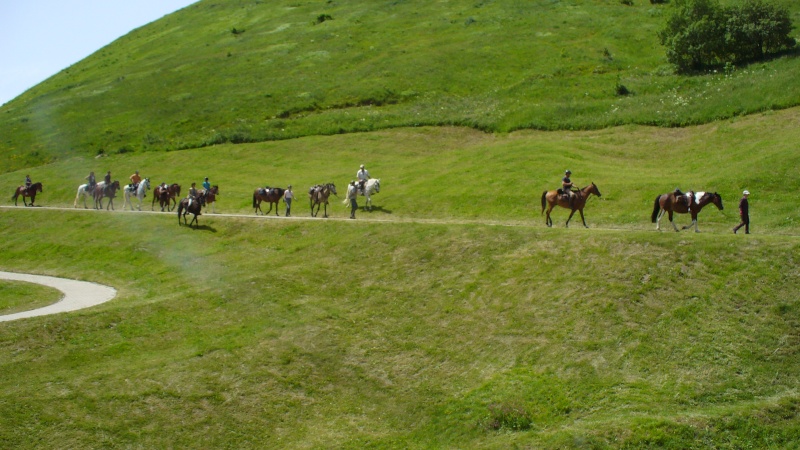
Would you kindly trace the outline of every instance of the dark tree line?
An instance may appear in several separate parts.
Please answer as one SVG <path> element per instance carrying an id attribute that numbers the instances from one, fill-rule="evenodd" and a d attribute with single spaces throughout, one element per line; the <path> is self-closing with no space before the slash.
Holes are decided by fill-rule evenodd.
<path id="1" fill-rule="evenodd" d="M 723 7 L 715 0 L 676 0 L 677 11 L 667 20 L 666 26 L 659 34 L 661 42 L 665 47 L 668 60 L 677 67 L 679 72 L 688 72 L 701 70 L 729 63 L 738 64 L 761 60 L 767 57 L 795 47 L 795 39 L 790 36 L 793 27 L 787 10 L 758 0 L 747 0 L 739 6 Z"/>

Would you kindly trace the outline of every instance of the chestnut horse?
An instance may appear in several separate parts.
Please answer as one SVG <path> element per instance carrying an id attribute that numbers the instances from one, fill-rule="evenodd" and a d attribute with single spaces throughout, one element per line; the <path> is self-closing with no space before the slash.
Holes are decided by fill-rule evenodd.
<path id="1" fill-rule="evenodd" d="M 219 195 L 219 190 L 218 185 L 214 185 L 207 191 L 204 189 L 199 192 L 199 195 L 205 195 L 205 206 L 207 209 L 210 204 L 213 214 L 214 212 L 214 205 L 216 200 L 216 196 Z"/>
<path id="2" fill-rule="evenodd" d="M 324 217 L 328 218 L 327 211 L 328 199 L 331 193 L 338 196 L 334 183 L 326 183 L 328 184 L 312 186 L 309 190 L 309 194 L 311 209 L 311 216 L 316 218 L 321 205 L 324 205 Z M 315 204 L 317 207 L 316 214 L 314 211 Z"/>
<path id="3" fill-rule="evenodd" d="M 267 187 L 265 188 L 259 188 L 254 191 L 253 196 L 253 206 L 257 215 L 260 210 L 265 215 L 270 213 L 274 203 L 277 217 L 279 215 L 278 204 L 284 195 L 285 189 L 281 188 L 271 188 Z M 269 210 L 265 213 L 261 210 L 260 205 L 262 201 L 269 203 Z"/>
<path id="4" fill-rule="evenodd" d="M 682 229 L 687 229 L 694 226 L 696 232 L 699 232 L 697 221 L 697 215 L 707 204 L 714 204 L 719 210 L 723 210 L 722 198 L 718 193 L 698 192 L 694 194 L 694 200 L 689 207 L 688 200 L 685 195 L 677 196 L 673 192 L 656 196 L 654 204 L 654 209 L 651 218 L 652 222 L 657 224 L 657 230 L 660 230 L 660 221 L 665 212 L 667 212 L 669 220 L 676 232 L 679 231 L 673 220 L 673 213 L 683 214 L 691 212 L 692 224 L 682 227 Z"/>
<path id="5" fill-rule="evenodd" d="M 550 215 L 556 205 L 572 210 L 565 225 L 567 227 L 575 211 L 579 211 L 584 227 L 588 228 L 585 221 L 583 210 L 587 200 L 591 193 L 601 198 L 601 194 L 595 184 L 593 183 L 578 191 L 574 191 L 574 196 L 571 206 L 567 196 L 559 193 L 559 190 L 544 191 L 541 198 L 542 208 L 542 214 L 547 207 L 546 224 L 549 228 L 553 225 Z"/>
<path id="6" fill-rule="evenodd" d="M 151 210 L 152 210 L 157 199 L 160 204 L 162 213 L 166 206 L 169 212 L 173 209 L 177 202 L 176 197 L 180 195 L 181 188 L 179 184 L 174 183 L 164 188 L 160 185 L 155 188 L 153 199 L 151 206 Z"/>
<path id="7" fill-rule="evenodd" d="M 200 194 L 189 204 L 190 198 L 184 198 L 178 203 L 177 212 L 179 224 L 181 226 L 181 216 L 183 216 L 183 224 L 186 224 L 186 215 L 190 213 L 194 215 L 193 220 L 187 224 L 190 226 L 194 223 L 199 227 L 199 221 L 197 221 L 197 216 L 201 215 L 201 210 L 205 203 L 206 198 L 205 194 Z"/>
<path id="8" fill-rule="evenodd" d="M 95 209 L 102 209 L 102 199 L 106 196 L 109 200 L 106 209 L 114 210 L 113 204 L 113 200 L 116 195 L 116 191 L 120 189 L 120 185 L 119 181 L 115 181 L 109 185 L 101 184 L 96 184 L 92 193 L 95 203 Z"/>
<path id="9" fill-rule="evenodd" d="M 37 192 L 42 192 L 42 183 L 39 182 L 31 184 L 29 187 L 24 186 L 20 186 L 16 189 L 12 199 L 15 203 L 15 206 L 17 206 L 18 197 L 21 195 L 23 199 L 25 206 L 34 206 L 35 197 Z M 30 197 L 31 199 L 30 205 L 26 202 L 25 197 Z"/>

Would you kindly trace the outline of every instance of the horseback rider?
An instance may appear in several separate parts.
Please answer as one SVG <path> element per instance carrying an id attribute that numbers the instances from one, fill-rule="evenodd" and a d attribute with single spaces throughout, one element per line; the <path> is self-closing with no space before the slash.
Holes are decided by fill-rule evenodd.
<path id="1" fill-rule="evenodd" d="M 193 202 L 197 197 L 198 196 L 198 192 L 196 188 L 196 183 L 192 181 L 187 197 L 189 201 L 187 205 L 187 209 L 191 206 Z"/>
<path id="2" fill-rule="evenodd" d="M 86 188 L 87 192 L 91 192 L 95 187 L 97 183 L 96 184 L 96 180 L 95 175 L 93 171 L 90 171 L 90 174 L 86 177 L 85 178 L 87 181 L 87 186 Z"/>
<path id="3" fill-rule="evenodd" d="M 364 164 L 361 164 L 358 172 L 357 173 L 358 185 L 361 192 L 365 192 L 365 184 L 371 177 L 366 169 Z"/>
<path id="4" fill-rule="evenodd" d="M 570 178 L 571 174 L 571 170 L 566 170 L 565 175 L 562 179 L 562 188 L 558 191 L 563 195 L 565 195 L 568 201 L 571 208 L 573 204 L 575 193 L 572 191 L 573 185 Z"/>
<path id="5" fill-rule="evenodd" d="M 25 185 L 24 183 L 25 188 L 25 192 L 27 193 L 32 184 L 32 183 L 31 179 L 29 175 L 26 175 L 25 180 Z"/>
<path id="6" fill-rule="evenodd" d="M 205 177 L 204 181 L 202 184 L 202 186 L 206 193 L 210 192 L 211 188 L 211 186 L 208 177 Z"/>
<path id="7" fill-rule="evenodd" d="M 140 175 L 138 170 L 136 170 L 134 174 L 129 177 L 131 182 L 133 192 L 134 191 L 135 192 L 142 179 Z"/>

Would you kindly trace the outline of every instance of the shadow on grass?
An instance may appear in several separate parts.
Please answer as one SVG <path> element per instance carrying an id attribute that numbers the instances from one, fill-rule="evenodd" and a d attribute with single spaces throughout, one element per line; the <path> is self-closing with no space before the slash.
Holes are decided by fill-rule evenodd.
<path id="1" fill-rule="evenodd" d="M 392 214 L 392 211 L 384 208 L 380 206 L 373 206 L 372 208 L 368 210 L 363 208 L 360 208 L 362 213 L 366 213 L 379 212 L 386 214 Z"/>

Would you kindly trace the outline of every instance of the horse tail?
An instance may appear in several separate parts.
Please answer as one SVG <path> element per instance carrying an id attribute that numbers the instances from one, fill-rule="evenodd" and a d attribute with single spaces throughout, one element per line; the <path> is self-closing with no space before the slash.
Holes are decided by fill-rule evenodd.
<path id="1" fill-rule="evenodd" d="M 660 205 L 659 202 L 661 195 L 659 195 L 655 198 L 654 205 L 654 209 L 651 218 L 652 223 L 656 223 L 658 214 L 660 209 Z"/>
<path id="2" fill-rule="evenodd" d="M 542 211 L 541 213 L 543 214 L 545 210 L 546 206 L 546 197 L 547 191 L 545 190 L 542 195 L 541 199 Z"/>
<path id="3" fill-rule="evenodd" d="M 258 193 L 254 192 L 253 197 L 253 208 L 256 208 L 257 206 L 257 194 Z"/>

